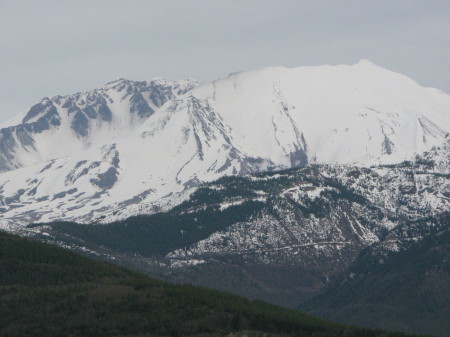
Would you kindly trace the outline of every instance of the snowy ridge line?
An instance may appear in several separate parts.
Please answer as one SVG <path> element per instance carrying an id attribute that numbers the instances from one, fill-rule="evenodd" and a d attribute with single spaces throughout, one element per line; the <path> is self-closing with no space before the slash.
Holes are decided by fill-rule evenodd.
<path id="1" fill-rule="evenodd" d="M 245 175 L 265 171 L 287 169 L 307 164 L 356 165 L 362 167 L 384 164 L 397 164 L 438 147 L 447 146 L 450 130 L 450 96 L 435 89 L 423 88 L 408 78 L 365 61 L 354 65 L 287 68 L 275 67 L 239 73 L 202 85 L 192 81 L 166 81 L 136 82 L 121 79 L 91 92 L 44 99 L 15 121 L 20 124 L 6 126 L 0 130 L 0 189 L 0 220 L 24 225 L 34 222 L 65 220 L 92 223 L 112 221 L 143 213 L 153 213 L 168 209 L 185 200 L 196 187 L 224 176 Z M 448 165 L 448 149 L 441 152 L 440 168 L 444 173 Z"/>

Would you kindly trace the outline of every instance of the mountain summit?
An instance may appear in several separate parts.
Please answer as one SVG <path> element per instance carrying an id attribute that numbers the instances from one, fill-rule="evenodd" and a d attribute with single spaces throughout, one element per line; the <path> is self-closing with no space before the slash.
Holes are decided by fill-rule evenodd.
<path id="1" fill-rule="evenodd" d="M 8 123 L 0 124 L 0 172 L 40 163 L 53 159 L 69 156 L 76 152 L 105 143 L 108 143 L 128 134 L 149 117 L 166 102 L 183 94 L 197 86 L 197 82 L 191 80 L 177 81 L 171 83 L 161 79 L 156 79 L 149 82 L 141 81 L 140 82 L 118 79 L 90 92 L 80 93 L 65 96 L 45 97 L 37 104 L 31 107 L 29 111 L 18 116 Z"/>
<path id="2" fill-rule="evenodd" d="M 225 78 L 201 85 L 189 80 L 170 83 L 159 79 L 148 82 L 136 82 L 120 79 L 92 92 L 44 99 L 19 118 L 0 129 L 0 210 L 3 222 L 28 223 L 38 221 L 69 219 L 85 222 L 116 219 L 139 213 L 151 213 L 179 203 L 201 182 L 213 180 L 225 175 L 241 175 L 258 171 L 296 167 L 312 163 L 369 165 L 375 163 L 397 163 L 444 143 L 450 131 L 450 96 L 436 89 L 424 88 L 405 76 L 383 69 L 365 60 L 353 65 L 287 68 L 275 67 L 231 74 Z"/>

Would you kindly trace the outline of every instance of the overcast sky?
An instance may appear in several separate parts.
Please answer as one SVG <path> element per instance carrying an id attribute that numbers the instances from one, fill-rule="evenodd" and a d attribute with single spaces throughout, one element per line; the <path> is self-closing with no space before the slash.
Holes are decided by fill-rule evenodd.
<path id="1" fill-rule="evenodd" d="M 353 1 L 302 1 L 262 0 L 248 1 L 214 0 L 195 1 L 95 0 L 83 1 L 46 0 L 38 1 L 0 0 L 0 122 L 28 108 L 43 97 L 89 90 L 120 77 L 135 80 L 149 80 L 155 77 L 164 77 L 168 79 L 194 78 L 205 83 L 233 72 L 277 65 L 292 67 L 303 65 L 352 64 L 361 59 L 368 59 L 376 64 L 407 75 L 422 85 L 436 87 L 450 94 L 450 1 L 423 0 Z"/>

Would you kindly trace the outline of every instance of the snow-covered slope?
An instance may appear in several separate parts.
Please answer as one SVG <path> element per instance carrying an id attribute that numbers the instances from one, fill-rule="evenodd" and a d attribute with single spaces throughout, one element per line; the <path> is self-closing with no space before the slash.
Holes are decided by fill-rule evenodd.
<path id="1" fill-rule="evenodd" d="M 139 213 L 153 212 L 180 202 L 202 181 L 210 181 L 224 175 L 235 175 L 270 169 L 294 167 L 310 163 L 347 164 L 396 163 L 442 144 L 450 131 L 450 96 L 435 89 L 423 88 L 410 79 L 374 65 L 366 60 L 354 65 L 288 68 L 277 67 L 233 74 L 223 79 L 196 87 L 190 82 L 165 83 L 154 92 L 148 83 L 139 84 L 122 80 L 90 94 L 45 100 L 23 117 L 21 124 L 3 128 L 0 143 L 3 170 L 11 170 L 0 175 L 0 209 L 3 220 L 23 223 L 61 219 L 74 219 L 85 222 L 107 221 Z M 96 97 L 91 110 L 84 105 L 92 96 Z M 106 105 L 111 113 L 104 115 L 100 107 Z M 156 91 L 160 100 L 152 99 Z"/>
<path id="2" fill-rule="evenodd" d="M 66 157 L 78 152 L 103 143 L 109 143 L 131 132 L 167 101 L 185 93 L 195 87 L 197 83 L 191 80 L 177 81 L 170 83 L 162 79 L 156 79 L 149 82 L 137 82 L 119 79 L 93 91 L 64 96 L 56 96 L 50 99 L 46 97 L 27 111 L 0 125 L 0 172 L 44 162 L 57 158 Z"/>
<path id="3" fill-rule="evenodd" d="M 293 69 L 281 68 L 269 68 L 253 72 L 240 73 L 198 88 L 193 94 L 209 104 L 225 121 L 231 127 L 231 138 L 241 145 L 244 151 L 259 157 L 271 159 L 274 163 L 295 164 L 297 159 L 310 162 L 347 164 L 387 155 L 393 156 L 392 161 L 399 161 L 398 156 L 403 156 L 415 151 L 421 152 L 434 145 L 438 145 L 450 128 L 450 97 L 438 90 L 422 88 L 408 78 L 376 66 L 366 60 L 352 66 L 301 67 Z"/>

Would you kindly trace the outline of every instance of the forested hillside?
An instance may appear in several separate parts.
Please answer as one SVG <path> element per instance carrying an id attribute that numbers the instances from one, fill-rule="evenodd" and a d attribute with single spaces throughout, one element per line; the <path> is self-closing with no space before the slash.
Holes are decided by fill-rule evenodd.
<path id="1" fill-rule="evenodd" d="M 0 336 L 20 336 L 222 336 L 232 334 L 237 336 L 407 336 L 401 333 L 388 333 L 377 330 L 345 326 L 327 322 L 296 311 L 282 308 L 259 301 L 251 301 L 226 293 L 188 285 L 174 285 L 158 281 L 120 267 L 81 256 L 58 247 L 21 238 L 0 232 Z"/>
<path id="2" fill-rule="evenodd" d="M 382 325 L 387 328 L 424 333 L 445 337 L 450 335 L 450 218 L 448 213 L 439 220 L 442 224 L 442 230 L 410 245 L 407 249 L 395 253 L 385 249 L 382 244 L 375 245 L 365 250 L 350 268 L 310 301 L 299 306 L 304 310 L 326 318 L 352 324 L 361 324 L 367 326 L 378 326 Z M 414 223 L 405 226 L 407 230 L 414 230 Z"/>

